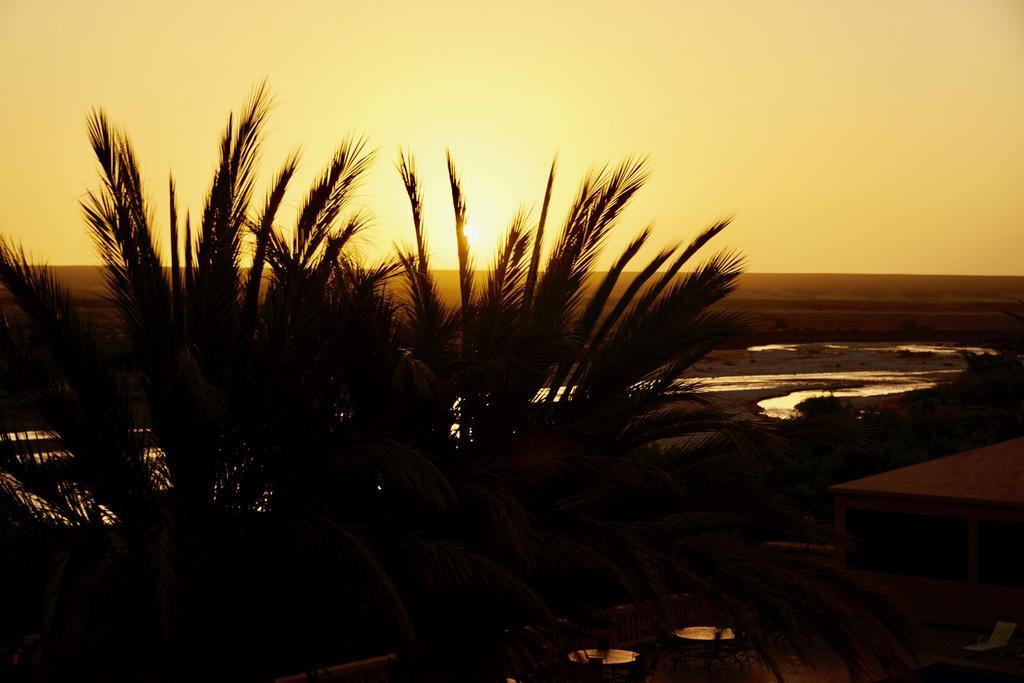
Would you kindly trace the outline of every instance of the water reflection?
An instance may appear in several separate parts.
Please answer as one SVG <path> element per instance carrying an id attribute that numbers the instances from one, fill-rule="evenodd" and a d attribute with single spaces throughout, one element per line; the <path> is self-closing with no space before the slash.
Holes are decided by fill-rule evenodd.
<path id="1" fill-rule="evenodd" d="M 711 391 L 726 392 L 762 392 L 750 398 L 765 415 L 780 418 L 792 417 L 798 404 L 806 399 L 830 395 L 843 398 L 856 398 L 890 395 L 932 387 L 960 372 L 965 363 L 960 357 L 969 354 L 995 354 L 995 349 L 945 342 L 822 342 L 816 343 L 791 343 L 751 346 L 746 349 L 748 362 L 779 374 L 763 374 L 709 377 L 702 380 Z M 789 373 L 777 373 L 782 369 L 794 369 Z M 777 395 L 765 396 L 770 391 Z"/>
<path id="2" fill-rule="evenodd" d="M 936 342 L 932 343 L 903 343 L 879 344 L 867 342 L 836 342 L 832 343 L 808 343 L 774 344 L 752 346 L 747 348 L 747 352 L 797 352 L 804 351 L 812 353 L 821 349 L 827 349 L 835 351 L 860 351 L 865 352 L 958 355 L 965 353 L 976 354 L 993 354 L 998 353 L 993 349 L 975 346 L 964 346 L 953 343 Z"/>
<path id="3" fill-rule="evenodd" d="M 874 386 L 881 385 L 898 386 L 923 383 L 931 380 L 924 379 L 939 375 L 959 374 L 960 370 L 931 370 L 929 371 L 864 371 L 764 374 L 725 376 L 699 378 L 706 391 L 718 392 L 767 390 L 819 384 L 862 384 Z"/>
<path id="4" fill-rule="evenodd" d="M 841 398 L 853 398 L 889 395 L 930 388 L 938 385 L 937 381 L 909 381 L 900 383 L 880 384 L 830 390 L 804 390 L 792 392 L 783 396 L 773 397 L 759 401 L 757 405 L 763 413 L 769 417 L 786 419 L 797 416 L 797 406 L 807 399 L 830 396 Z"/>

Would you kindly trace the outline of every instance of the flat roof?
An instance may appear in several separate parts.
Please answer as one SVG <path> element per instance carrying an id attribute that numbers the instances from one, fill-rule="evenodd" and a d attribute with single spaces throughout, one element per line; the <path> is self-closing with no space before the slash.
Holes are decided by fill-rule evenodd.
<path id="1" fill-rule="evenodd" d="M 828 489 L 832 494 L 938 500 L 965 503 L 995 504 L 1009 506 L 1024 506 L 1024 438 L 1017 438 L 981 448 L 971 450 L 835 485 Z"/>

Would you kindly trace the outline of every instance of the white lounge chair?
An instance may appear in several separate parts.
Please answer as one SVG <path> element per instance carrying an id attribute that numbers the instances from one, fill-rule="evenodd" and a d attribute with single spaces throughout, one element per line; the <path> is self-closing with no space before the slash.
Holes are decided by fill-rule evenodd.
<path id="1" fill-rule="evenodd" d="M 988 653 L 997 654 L 996 658 L 1001 658 L 1015 631 L 1017 624 L 1009 622 L 998 621 L 991 635 L 986 639 L 984 635 L 980 636 L 977 643 L 965 646 L 963 649 L 971 654 Z"/>

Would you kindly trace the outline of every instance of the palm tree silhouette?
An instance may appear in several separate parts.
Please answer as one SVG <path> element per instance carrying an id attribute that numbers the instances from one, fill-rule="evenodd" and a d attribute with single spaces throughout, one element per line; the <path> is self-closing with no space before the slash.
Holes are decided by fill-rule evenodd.
<path id="1" fill-rule="evenodd" d="M 132 145 L 99 111 L 90 117 L 89 136 L 100 166 L 102 186 L 82 203 L 131 360 L 119 365 L 63 286 L 6 240 L 0 247 L 0 276 L 20 312 L 0 319 L 0 352 L 8 365 L 9 389 L 31 406 L 52 437 L 50 446 L 9 433 L 0 440 L 0 506 L 5 553 L 33 559 L 21 573 L 11 564 L 6 579 L 29 589 L 33 572 L 44 571 L 37 612 L 18 626 L 42 632 L 40 667 L 53 676 L 77 672 L 149 679 L 260 678 L 396 648 L 417 680 L 488 680 L 535 661 L 596 609 L 626 602 L 650 603 L 666 614 L 670 597 L 684 592 L 699 596 L 746 633 L 774 667 L 765 642 L 774 636 L 805 655 L 808 634 L 832 647 L 854 671 L 898 667 L 904 622 L 891 605 L 807 548 L 830 538 L 762 485 L 755 463 L 758 444 L 772 435 L 719 409 L 686 373 L 692 364 L 742 330 L 742 317 L 717 306 L 735 287 L 743 259 L 726 250 L 692 266 L 696 254 L 729 224 L 722 220 L 627 272 L 651 237 L 650 227 L 639 232 L 604 275 L 593 270 L 607 238 L 648 175 L 638 158 L 585 177 L 546 258 L 542 248 L 556 168 L 551 168 L 538 223 L 523 210 L 514 217 L 488 271 L 478 275 L 464 230 L 469 209 L 454 162 L 447 158 L 459 260 L 459 301 L 449 304 L 432 272 L 419 177 L 412 156 L 402 153 L 397 167 L 409 197 L 416 245 L 383 264 L 369 264 L 348 247 L 367 223 L 350 201 L 373 156 L 359 139 L 346 140 L 304 198 L 289 237 L 279 229 L 277 216 L 298 164 L 289 157 L 259 205 L 252 195 L 269 98 L 261 85 L 223 134 L 218 165 L 198 225 L 180 217 L 170 181 L 170 268 L 160 251 Z M 675 438 L 671 457 L 646 445 Z"/>

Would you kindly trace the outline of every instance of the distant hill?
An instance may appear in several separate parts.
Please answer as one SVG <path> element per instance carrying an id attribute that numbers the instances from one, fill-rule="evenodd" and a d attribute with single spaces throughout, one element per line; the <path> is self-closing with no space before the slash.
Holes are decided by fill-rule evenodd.
<path id="1" fill-rule="evenodd" d="M 1024 298 L 1024 277 L 1006 276 L 912 275 L 746 273 L 741 278 L 739 288 L 732 298 L 736 300 L 847 301 L 938 302 L 1013 302 Z M 103 292 L 104 284 L 101 269 L 93 266 L 54 266 L 53 270 L 74 292 L 85 295 Z M 458 276 L 455 270 L 440 270 L 434 272 L 443 292 L 453 300 L 457 298 Z M 625 273 L 619 290 L 632 280 L 632 273 Z M 604 274 L 596 273 L 595 278 Z"/>
<path id="2" fill-rule="evenodd" d="M 1004 276 L 832 274 L 785 274 L 750 273 L 743 275 L 736 298 L 766 299 L 775 298 L 785 299 L 854 300 L 923 302 L 928 301 L 992 301 L 1011 302 L 1024 298 L 1024 277 Z"/>
<path id="3" fill-rule="evenodd" d="M 1024 277 L 1002 276 L 892 275 L 856 274 L 800 274 L 744 273 L 732 300 L 848 301 L 961 302 L 1013 302 L 1024 298 Z M 457 296 L 458 281 L 457 270 L 434 271 L 444 292 L 453 297 Z M 621 291 L 632 279 L 633 273 L 624 273 L 617 290 Z M 604 274 L 596 273 L 595 280 Z"/>
<path id="4" fill-rule="evenodd" d="M 798 341 L 894 339 L 919 340 L 985 340 L 1018 330 L 1019 325 L 1003 314 L 1005 309 L 1019 307 L 1018 300 L 1024 299 L 1024 277 L 1000 276 L 890 275 L 852 274 L 787 274 L 747 273 L 742 276 L 737 292 L 726 301 L 726 306 L 749 312 L 756 330 L 750 339 L 760 341 Z M 102 318 L 109 317 L 103 298 L 104 284 L 101 269 L 91 266 L 55 266 L 54 270 L 59 278 Z M 458 299 L 458 279 L 456 270 L 434 271 L 443 295 L 454 304 Z M 633 275 L 626 273 L 613 294 L 613 300 L 632 279 Z M 0 301 L 7 301 L 6 293 L 0 295 Z"/>

